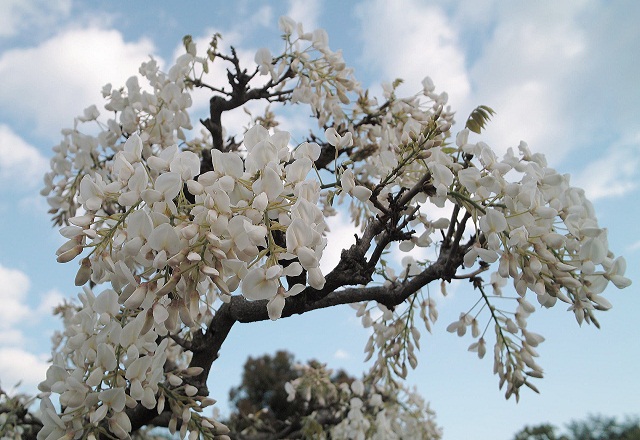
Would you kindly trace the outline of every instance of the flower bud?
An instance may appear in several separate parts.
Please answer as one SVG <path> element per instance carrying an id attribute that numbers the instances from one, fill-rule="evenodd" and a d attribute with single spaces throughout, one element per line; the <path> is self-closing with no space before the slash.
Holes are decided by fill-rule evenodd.
<path id="1" fill-rule="evenodd" d="M 202 367 L 189 367 L 182 371 L 182 375 L 185 376 L 189 377 L 201 375 L 204 370 Z"/>
<path id="2" fill-rule="evenodd" d="M 190 397 L 191 397 L 195 396 L 198 392 L 198 389 L 194 386 L 190 385 L 186 385 L 185 388 L 185 394 Z"/>
<path id="3" fill-rule="evenodd" d="M 57 262 L 61 263 L 65 263 L 71 261 L 81 253 L 83 249 L 83 245 L 77 245 L 71 249 L 60 254 L 57 258 Z"/>
<path id="4" fill-rule="evenodd" d="M 89 281 L 92 272 L 91 269 L 91 264 L 89 258 L 84 258 L 76 275 L 75 280 L 75 286 L 81 286 L 85 284 Z"/>

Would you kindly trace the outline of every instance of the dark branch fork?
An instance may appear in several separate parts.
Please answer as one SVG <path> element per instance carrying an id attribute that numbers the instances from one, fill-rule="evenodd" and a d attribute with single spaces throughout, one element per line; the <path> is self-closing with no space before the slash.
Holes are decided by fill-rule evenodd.
<path id="1" fill-rule="evenodd" d="M 473 238 L 466 243 L 461 242 L 468 214 L 460 221 L 456 220 L 457 210 L 451 219 L 455 233 L 451 239 L 443 243 L 437 260 L 417 275 L 402 282 L 398 282 L 389 287 L 378 286 L 364 287 L 346 287 L 357 285 L 365 285 L 370 281 L 376 264 L 381 255 L 378 245 L 368 261 L 365 256 L 376 236 L 387 235 L 389 216 L 384 215 L 373 220 L 369 223 L 362 234 L 350 248 L 343 250 L 339 263 L 326 277 L 325 286 L 319 290 L 308 287 L 297 296 L 287 298 L 282 318 L 338 305 L 369 301 L 375 301 L 389 308 L 393 309 L 430 282 L 441 279 L 450 280 L 455 277 L 457 269 L 462 266 L 464 253 L 473 244 Z M 216 313 L 206 330 L 195 333 L 192 341 L 185 345 L 193 354 L 190 367 L 203 367 L 203 373 L 192 379 L 191 384 L 198 387 L 200 395 L 209 395 L 206 383 L 213 362 L 218 358 L 220 350 L 235 322 L 246 323 L 269 320 L 265 301 L 249 301 L 241 296 L 233 296 L 229 303 L 223 304 Z M 158 416 L 154 410 L 148 410 L 140 405 L 128 413 L 135 429 L 150 423 L 161 423 L 166 417 L 155 420 Z M 398 200 L 398 206 L 405 206 L 423 186 L 425 182 L 419 182 Z M 382 242 L 394 240 L 383 238 Z"/>
<path id="2" fill-rule="evenodd" d="M 423 270 L 420 274 L 388 286 L 365 286 L 370 282 L 383 251 L 389 243 L 408 239 L 414 231 L 406 231 L 410 221 L 415 218 L 420 206 L 411 206 L 411 201 L 421 192 L 432 193 L 431 174 L 427 172 L 415 185 L 388 199 L 388 208 L 377 199 L 382 188 L 375 188 L 370 199 L 380 212 L 375 218 L 371 219 L 350 249 L 343 249 L 338 265 L 325 277 L 326 283 L 319 291 L 308 286 L 299 295 L 287 298 L 281 318 L 339 305 L 368 301 L 375 301 L 392 310 L 432 281 L 439 280 L 449 281 L 456 277 L 456 271 L 462 266 L 464 254 L 473 243 L 474 238 L 462 244 L 466 224 L 471 215 L 467 212 L 459 219 L 460 207 L 456 205 L 451 216 L 449 229 L 443 239 L 437 260 Z M 267 301 L 249 301 L 240 295 L 232 297 L 218 309 L 206 329 L 194 332 L 192 341 L 186 341 L 176 335 L 172 336 L 174 341 L 193 353 L 189 367 L 202 367 L 202 374 L 185 380 L 199 389 L 198 395 L 208 396 L 208 389 L 206 383 L 213 363 L 218 358 L 220 350 L 234 324 L 268 320 Z M 264 99 L 272 101 L 285 101 L 293 90 L 272 90 L 284 87 L 286 80 L 293 77 L 293 72 L 289 71 L 276 81 L 271 80 L 261 88 L 249 88 L 249 82 L 257 75 L 257 70 L 250 74 L 241 67 L 236 52 L 232 49 L 232 56 L 215 55 L 233 64 L 235 72 L 227 71 L 227 75 L 232 91 L 213 88 L 199 81 L 191 81 L 195 87 L 207 88 L 218 94 L 210 99 L 210 115 L 202 123 L 212 135 L 213 147 L 224 152 L 233 150 L 238 146 L 232 139 L 225 144 L 221 119 L 224 112 L 237 108 L 252 100 Z M 170 408 L 159 415 L 155 409 L 150 410 L 139 405 L 127 410 L 134 431 L 145 425 L 167 426 L 170 418 Z M 329 144 L 321 142 L 311 133 L 310 141 L 316 141 L 321 147 L 321 155 L 315 165 L 319 168 L 326 168 L 335 158 L 335 148 Z M 211 169 L 211 157 L 209 151 L 203 150 L 202 173 Z M 375 123 L 378 116 L 373 114 L 354 124 Z M 367 254 L 375 240 L 375 247 L 367 260 Z"/>

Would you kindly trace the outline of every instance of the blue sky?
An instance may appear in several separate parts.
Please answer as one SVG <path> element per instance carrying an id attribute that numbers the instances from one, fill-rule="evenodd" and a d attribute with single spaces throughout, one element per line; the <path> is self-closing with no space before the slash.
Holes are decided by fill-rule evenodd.
<path id="1" fill-rule="evenodd" d="M 32 390 L 45 372 L 52 332 L 60 326 L 49 312 L 58 301 L 78 294 L 73 282 L 77 266 L 56 264 L 54 251 L 63 241 L 50 225 L 45 201 L 38 194 L 52 146 L 60 140 L 60 128 L 72 126 L 74 117 L 90 104 L 101 104 L 100 88 L 108 82 L 120 86 L 151 54 L 166 67 L 178 53 L 182 36 L 187 33 L 204 42 L 215 32 L 223 33 L 223 45 L 234 44 L 249 62 L 259 47 L 268 46 L 274 54 L 281 46 L 276 19 L 285 13 L 304 23 L 306 28 L 323 27 L 329 32 L 331 48 L 341 50 L 363 85 L 379 92 L 381 82 L 404 78 L 403 91 L 408 94 L 421 90 L 421 78 L 430 74 L 439 90 L 446 90 L 461 122 L 476 105 L 486 104 L 498 111 L 482 138 L 500 153 L 526 139 L 533 151 L 543 152 L 560 172 L 571 174 L 573 184 L 584 188 L 595 204 L 601 225 L 609 229 L 610 248 L 627 259 L 627 276 L 637 283 L 625 290 L 609 289 L 606 293 L 615 308 L 599 316 L 603 328 L 579 327 L 572 315 L 561 309 L 539 311 L 531 319 L 529 327 L 548 338 L 539 350 L 546 377 L 538 384 L 542 394 L 524 393 L 519 404 L 504 399 L 491 372 L 491 360 L 480 361 L 466 350 L 471 341 L 446 334 L 445 326 L 476 301 L 472 290 L 461 284 L 448 297 L 439 299 L 440 319 L 432 335 L 423 335 L 419 366 L 408 379 L 432 404 L 447 438 L 508 439 L 523 425 L 549 422 L 559 425 L 594 412 L 617 416 L 640 413 L 640 355 L 637 288 L 640 251 L 640 231 L 637 227 L 640 168 L 640 87 L 638 83 L 640 35 L 640 2 L 575 0 L 530 2 L 486 0 L 440 1 L 281 1 L 140 2 L 7 0 L 0 2 L 0 243 L 0 378 L 5 388 L 23 378 L 23 390 Z M 363 349 L 367 336 L 350 308 L 346 307 L 280 321 L 234 327 L 213 370 L 209 388 L 225 413 L 228 388 L 238 383 L 245 358 L 286 348 L 302 360 L 315 358 L 358 375 L 365 369 Z M 334 221 L 334 243 L 350 239 L 351 229 Z M 289 115 L 284 125 L 291 130 L 301 130 L 307 119 Z M 205 116 L 206 95 L 194 97 L 194 115 Z M 227 120 L 229 130 L 240 130 L 247 118 L 232 114 Z M 338 249 L 326 257 L 338 258 Z"/>

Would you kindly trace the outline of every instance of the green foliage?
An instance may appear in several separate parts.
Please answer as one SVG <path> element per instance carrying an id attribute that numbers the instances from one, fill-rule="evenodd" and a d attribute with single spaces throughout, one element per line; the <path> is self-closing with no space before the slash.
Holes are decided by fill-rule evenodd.
<path id="1" fill-rule="evenodd" d="M 486 124 L 496 112 L 488 106 L 480 105 L 473 110 L 467 120 L 465 127 L 471 131 L 475 133 L 480 134 L 484 128 Z"/>
<path id="2" fill-rule="evenodd" d="M 614 417 L 607 417 L 599 415 L 591 415 L 586 420 L 576 421 L 572 421 L 567 425 L 568 433 L 559 437 L 556 433 L 556 427 L 549 424 L 543 424 L 532 427 L 527 426 L 514 436 L 514 440 L 640 440 L 640 420 L 637 418 L 628 418 L 620 422 Z"/>
<path id="3" fill-rule="evenodd" d="M 588 420 L 584 421 L 574 421 L 568 424 L 568 429 L 570 432 L 569 440 L 640 440 L 640 420 L 636 418 L 634 419 L 627 419 L 620 423 L 613 417 L 608 417 L 598 415 L 594 416 L 590 416 Z"/>
<path id="4" fill-rule="evenodd" d="M 8 393 L 0 388 L 0 439 L 7 440 L 26 438 L 35 438 L 36 434 L 42 428 L 42 423 L 29 411 L 29 407 L 33 401 L 31 397 L 21 394 Z"/>
<path id="5" fill-rule="evenodd" d="M 278 351 L 274 356 L 266 355 L 256 358 L 249 357 L 244 366 L 241 385 L 231 389 L 229 395 L 231 403 L 235 406 L 233 416 L 245 416 L 267 411 L 274 419 L 285 420 L 291 416 L 296 411 L 287 401 L 287 394 L 284 388 L 286 383 L 296 378 L 300 375 L 293 369 L 294 361 L 293 355 L 285 351 Z"/>
<path id="6" fill-rule="evenodd" d="M 557 428 L 550 424 L 544 424 L 532 427 L 527 426 L 521 431 L 515 435 L 514 440 L 567 440 L 565 436 L 558 437 L 555 432 Z"/>
<path id="7" fill-rule="evenodd" d="M 256 358 L 249 357 L 243 368 L 242 381 L 240 385 L 231 389 L 229 394 L 231 403 L 234 407 L 229 419 L 226 424 L 233 432 L 244 433 L 277 432 L 288 427 L 295 426 L 311 432 L 318 431 L 311 420 L 305 419 L 314 409 L 298 395 L 293 401 L 288 401 L 288 395 L 285 389 L 285 384 L 298 378 L 302 375 L 301 371 L 295 368 L 296 362 L 293 355 L 286 351 L 278 351 L 274 356 L 266 355 Z M 354 379 L 340 369 L 331 378 L 332 383 L 351 383 Z M 309 361 L 309 365 L 317 365 L 317 361 Z M 305 426 L 298 426 L 301 422 Z"/>

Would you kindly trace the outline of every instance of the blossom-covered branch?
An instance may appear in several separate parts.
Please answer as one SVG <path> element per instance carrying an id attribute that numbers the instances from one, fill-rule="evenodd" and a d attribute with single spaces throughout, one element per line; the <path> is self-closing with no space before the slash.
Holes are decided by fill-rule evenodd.
<path id="1" fill-rule="evenodd" d="M 392 393 L 418 361 L 415 355 L 421 335 L 416 323 L 421 320 L 429 332 L 438 315 L 436 301 L 422 288 L 438 280 L 444 293 L 448 282 L 468 278 L 478 301 L 446 328 L 462 337 L 470 327 L 474 340 L 469 349 L 484 357 L 488 328 L 495 329 L 494 370 L 509 396 L 519 397 L 522 385 L 536 390 L 530 379 L 542 377 L 535 347 L 545 339 L 527 328 L 527 317 L 536 310 L 532 297 L 545 309 L 566 302 L 579 323 L 597 323 L 595 312 L 611 306 L 602 294 L 609 281 L 621 288 L 628 286 L 624 259 L 608 250 L 607 231 L 598 225 L 592 205 L 570 179 L 550 168 L 542 155 L 532 153 L 524 142 L 500 159 L 486 143 L 472 140 L 494 112 L 484 105 L 474 111 L 463 128 L 453 134 L 454 114 L 428 76 L 413 96 L 398 97 L 399 81 L 384 85 L 380 99 L 361 88 L 339 52 L 331 51 L 325 31 L 308 32 L 289 18 L 280 19 L 285 49 L 275 57 L 266 49 L 259 49 L 252 68 L 243 67 L 234 49 L 229 56 L 220 51 L 216 35 L 202 57 L 191 38 L 184 38 L 186 52 L 164 73 L 152 58 L 121 88 L 103 87 L 109 119 L 103 118 L 95 105 L 85 110 L 56 148 L 43 192 L 66 241 L 57 251 L 58 262 L 80 261 L 75 285 L 84 287 L 77 304 L 68 303 L 59 309 L 65 325 L 54 346 L 53 361 L 41 386 L 42 439 L 110 436 L 124 439 L 144 425 L 159 425 L 195 438 L 225 438 L 228 429 L 202 412 L 213 403 L 206 385 L 211 367 L 234 324 L 280 319 L 342 304 L 351 304 L 371 335 L 365 350 L 372 363 L 366 386 Z M 333 244 L 326 220 L 341 206 L 348 210 L 351 222 L 361 228 L 353 245 L 342 250 L 340 261 L 329 273 L 321 268 L 325 249 Z M 277 116 L 270 106 L 284 103 L 307 106 L 315 123 L 306 142 L 291 145 L 291 133 L 278 130 Z M 265 115 L 253 119 L 247 131 L 225 137 L 223 114 L 253 101 L 265 103 Z M 195 87 L 212 93 L 202 137 L 191 136 L 190 91 Z M 344 428 L 354 437 L 370 436 L 394 422 L 390 418 L 373 425 L 362 423 L 355 399 Z M 207 77 L 211 63 L 228 63 L 226 80 Z M 502 297 L 502 289 L 510 279 L 518 297 Z M 415 248 L 431 249 L 430 256 L 413 257 Z M 51 393 L 59 394 L 59 410 L 49 397 Z M 398 411 L 384 410 L 379 415 L 394 418 Z M 488 282 L 480 277 L 495 265 Z M 417 419 L 431 417 L 424 412 L 414 414 Z"/>

